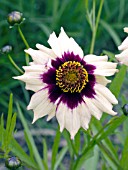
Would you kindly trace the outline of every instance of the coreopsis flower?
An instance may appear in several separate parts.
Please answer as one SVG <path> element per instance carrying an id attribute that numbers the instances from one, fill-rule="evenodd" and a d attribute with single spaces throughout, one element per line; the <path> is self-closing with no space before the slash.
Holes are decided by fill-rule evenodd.
<path id="1" fill-rule="evenodd" d="M 122 51 L 120 54 L 116 55 L 115 56 L 119 62 L 122 62 L 120 63 L 124 64 L 128 66 L 128 35 L 119 47 L 118 45 L 118 49 Z M 128 33 L 128 27 L 125 27 L 124 30 L 124 32 Z"/>
<path id="2" fill-rule="evenodd" d="M 30 64 L 30 66 L 24 66 L 25 73 L 22 76 L 14 77 L 26 83 L 26 89 L 34 91 L 35 93 L 32 97 L 30 102 L 27 108 L 28 110 L 32 109 L 34 112 L 34 117 L 33 122 L 42 117 L 48 115 L 47 121 L 56 116 L 60 126 L 61 133 L 65 127 L 71 135 L 72 140 L 78 131 L 81 126 L 85 129 L 88 129 L 90 120 L 92 115 L 100 120 L 103 112 L 106 112 L 111 115 L 116 115 L 117 113 L 112 110 L 112 104 L 117 104 L 118 102 L 114 95 L 110 91 L 105 85 L 111 81 L 107 79 L 106 80 L 105 76 L 110 76 L 117 72 L 116 63 L 108 62 L 108 57 L 104 56 L 88 55 L 84 56 L 83 51 L 73 38 L 69 38 L 62 27 L 58 39 L 54 31 L 50 36 L 48 42 L 51 47 L 51 49 L 39 44 L 35 46 L 39 49 L 37 50 L 29 49 L 24 51 L 31 56 L 33 60 Z"/>

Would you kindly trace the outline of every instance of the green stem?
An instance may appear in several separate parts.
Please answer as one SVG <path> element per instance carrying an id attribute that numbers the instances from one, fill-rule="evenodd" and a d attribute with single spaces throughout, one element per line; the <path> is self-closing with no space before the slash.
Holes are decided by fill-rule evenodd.
<path id="1" fill-rule="evenodd" d="M 8 57 L 12 65 L 22 74 L 24 73 L 17 65 L 12 58 L 10 54 L 8 54 Z"/>
<path id="2" fill-rule="evenodd" d="M 94 50 L 94 46 L 97 32 L 99 22 L 100 18 L 103 5 L 104 1 L 105 0 L 101 0 L 100 2 L 100 6 L 98 12 L 97 18 L 96 19 L 96 23 L 93 30 L 91 31 L 93 31 L 92 36 L 92 38 L 90 50 L 90 54 L 92 54 Z"/>
<path id="3" fill-rule="evenodd" d="M 20 25 L 18 25 L 18 30 L 21 37 L 27 49 L 29 48 L 28 42 L 26 40 L 24 36 L 20 27 Z"/>
<path id="4" fill-rule="evenodd" d="M 23 34 L 22 30 L 21 29 L 19 24 L 18 26 L 18 30 L 21 37 L 27 49 L 29 48 L 29 45 Z M 25 56 L 26 58 L 26 65 L 30 64 L 29 63 L 29 56 L 26 52 Z"/>

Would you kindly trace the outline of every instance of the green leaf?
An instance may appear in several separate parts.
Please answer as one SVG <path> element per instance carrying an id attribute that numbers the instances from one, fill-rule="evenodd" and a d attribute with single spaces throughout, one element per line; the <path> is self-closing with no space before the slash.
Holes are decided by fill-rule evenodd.
<path id="1" fill-rule="evenodd" d="M 8 109 L 8 114 L 6 128 L 7 132 L 8 132 L 10 127 L 12 115 L 13 103 L 13 94 L 10 94 L 10 97 Z"/>
<path id="2" fill-rule="evenodd" d="M 127 69 L 127 66 L 123 65 L 122 66 L 119 71 L 116 75 L 110 86 L 110 88 L 109 88 L 111 91 L 115 96 L 116 97 L 118 97 L 123 83 L 126 73 Z"/>
<path id="3" fill-rule="evenodd" d="M 79 154 L 80 148 L 80 132 L 79 130 L 77 134 L 76 134 L 74 142 L 76 153 Z"/>
<path id="4" fill-rule="evenodd" d="M 2 113 L 0 123 L 0 133 L 1 131 L 0 135 L 1 141 L 0 139 L 1 143 L 3 149 L 4 145 L 4 115 Z"/>
<path id="5" fill-rule="evenodd" d="M 67 130 L 64 130 L 63 133 L 63 135 L 66 140 L 68 146 L 69 154 L 70 152 L 70 157 L 72 157 L 74 152 L 73 149 L 72 144 L 69 133 L 68 134 Z"/>
<path id="6" fill-rule="evenodd" d="M 122 154 L 121 161 L 120 161 L 123 168 L 123 170 L 127 170 L 128 168 L 128 136 L 125 141 L 124 148 Z"/>
<path id="7" fill-rule="evenodd" d="M 52 149 L 52 156 L 51 165 L 51 169 L 54 170 L 54 168 L 56 161 L 58 149 L 60 141 L 61 134 L 59 128 L 58 129 L 56 133 L 55 140 L 54 138 L 54 143 Z"/>
<path id="8" fill-rule="evenodd" d="M 45 165 L 45 170 L 47 168 L 48 170 L 48 155 L 47 144 L 45 139 L 43 139 L 43 161 Z"/>
<path id="9" fill-rule="evenodd" d="M 127 118 L 127 117 L 123 115 L 119 117 L 115 117 L 112 119 L 111 120 L 106 126 L 106 130 L 104 130 L 100 133 L 98 138 L 97 141 L 98 142 L 104 139 L 109 135 L 113 133 L 114 130 L 124 122 Z"/>
<path id="10" fill-rule="evenodd" d="M 109 51 L 105 50 L 103 50 L 103 53 L 107 55 L 108 57 L 109 55 L 109 61 L 116 61 L 115 54 Z"/>
<path id="11" fill-rule="evenodd" d="M 7 146 L 9 144 L 12 138 L 12 136 L 16 123 L 16 114 L 15 112 L 11 120 L 11 124 L 9 130 L 7 138 Z"/>
<path id="12" fill-rule="evenodd" d="M 62 149 L 61 150 L 57 156 L 57 158 L 54 168 L 54 170 L 58 170 L 57 169 L 65 155 L 68 150 L 68 147 L 66 146 Z"/>
<path id="13" fill-rule="evenodd" d="M 38 168 L 40 170 L 44 170 L 44 169 L 41 157 L 40 156 L 34 141 L 30 131 L 24 117 L 22 112 L 18 103 L 16 103 L 17 109 L 22 123 L 27 135 L 29 140 L 31 143 L 31 144 L 35 158 L 36 162 L 37 162 Z"/>
<path id="14" fill-rule="evenodd" d="M 32 147 L 31 142 L 28 137 L 27 133 L 24 129 L 24 134 L 25 140 L 29 149 L 29 151 L 31 159 L 33 159 L 34 155 Z"/>
<path id="15" fill-rule="evenodd" d="M 106 145 L 101 144 L 103 143 L 98 143 L 98 145 L 100 149 L 101 150 L 104 157 L 107 161 L 109 165 L 112 169 L 113 170 L 117 170 L 119 168 L 121 170 L 123 170 L 120 164 L 119 165 L 119 161 L 115 160 L 111 153 L 110 152 L 105 146 Z"/>

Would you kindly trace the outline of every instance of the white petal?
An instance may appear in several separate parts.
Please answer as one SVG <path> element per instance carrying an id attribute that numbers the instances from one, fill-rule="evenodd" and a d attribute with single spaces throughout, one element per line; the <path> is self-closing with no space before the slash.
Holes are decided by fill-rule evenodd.
<path id="1" fill-rule="evenodd" d="M 83 55 L 83 50 L 81 48 L 75 41 L 73 38 L 70 38 L 69 51 L 74 53 L 75 55 L 79 55 L 82 59 L 83 57 L 84 53 Z"/>
<path id="2" fill-rule="evenodd" d="M 33 123 L 38 119 L 44 117 L 46 115 L 51 114 L 49 113 L 53 112 L 53 109 L 55 112 L 55 105 L 54 104 L 50 102 L 50 100 L 46 98 L 46 100 L 43 100 L 34 110 L 33 108 L 34 114 L 33 122 L 31 123 Z"/>
<path id="3" fill-rule="evenodd" d="M 115 74 L 115 72 L 119 71 L 116 69 L 117 63 L 107 62 L 92 62 L 91 64 L 97 67 L 96 68 L 94 71 L 95 76 L 96 75 L 106 76 L 110 76 L 114 74 Z"/>
<path id="4" fill-rule="evenodd" d="M 111 76 L 115 74 L 117 71 L 118 73 L 118 69 L 98 69 L 94 70 L 94 73 L 92 73 L 96 75 L 107 76 Z"/>
<path id="5" fill-rule="evenodd" d="M 113 104 L 118 104 L 118 102 L 116 98 L 115 97 L 108 88 L 100 84 L 95 84 L 94 88 L 105 97 Z"/>
<path id="6" fill-rule="evenodd" d="M 109 80 L 103 76 L 99 76 L 98 75 L 94 76 L 96 77 L 96 82 L 105 86 L 112 81 L 110 80 Z"/>
<path id="7" fill-rule="evenodd" d="M 94 105 L 92 101 L 94 100 L 91 99 L 87 99 L 89 98 L 84 97 L 84 100 L 91 114 L 97 118 L 99 121 L 102 115 L 102 112 L 103 111 L 99 110 L 99 108 Z"/>
<path id="8" fill-rule="evenodd" d="M 124 30 L 124 32 L 128 33 L 128 27 L 125 27 Z"/>
<path id="9" fill-rule="evenodd" d="M 73 124 L 73 113 L 71 109 L 70 108 L 69 110 L 65 104 L 64 108 L 65 106 L 67 109 L 67 111 L 65 113 L 65 127 L 69 132 L 72 136 Z"/>
<path id="10" fill-rule="evenodd" d="M 93 99 L 93 103 L 101 110 L 104 112 L 105 112 L 111 115 L 116 115 L 117 113 L 112 110 L 112 106 L 113 107 L 111 103 L 101 94 L 97 91 L 95 92 L 98 94 L 95 95 L 95 99 Z"/>
<path id="11" fill-rule="evenodd" d="M 56 35 L 54 31 L 50 36 L 48 40 L 48 42 L 51 47 L 53 51 L 57 56 L 57 57 L 61 57 L 62 56 L 61 47 L 59 43 L 58 38 L 57 39 Z"/>
<path id="12" fill-rule="evenodd" d="M 61 26 L 61 31 L 59 35 L 58 39 L 61 49 L 61 53 L 64 54 L 64 52 L 68 52 L 69 50 L 69 38 L 62 27 Z M 70 52 L 72 52 L 71 50 Z"/>
<path id="13" fill-rule="evenodd" d="M 20 80 L 26 83 L 33 84 L 37 85 L 35 84 L 39 85 L 42 85 L 43 84 L 40 78 L 38 77 L 31 76 L 26 74 L 25 74 L 21 76 L 14 77 L 12 78 Z"/>
<path id="14" fill-rule="evenodd" d="M 78 111 L 77 113 L 77 108 L 73 109 L 72 111 L 72 109 L 68 109 L 66 113 L 65 114 L 65 128 L 70 132 L 71 138 L 72 139 L 74 139 L 74 137 L 78 131 L 80 127 L 80 117 Z"/>
<path id="15" fill-rule="evenodd" d="M 26 90 L 31 90 L 35 92 L 36 92 L 42 89 L 43 87 L 44 89 L 44 85 L 39 85 L 35 84 L 37 85 L 33 84 L 26 83 L 26 87 L 25 85 Z"/>
<path id="16" fill-rule="evenodd" d="M 73 120 L 72 118 L 73 124 L 72 123 L 73 128 L 72 126 L 72 131 L 70 132 L 71 136 L 71 139 L 74 139 L 74 137 L 78 131 L 81 125 L 80 122 L 80 116 L 78 112 L 78 108 L 79 107 L 73 109 Z"/>
<path id="17" fill-rule="evenodd" d="M 36 72 L 41 73 L 45 71 L 46 71 L 47 68 L 45 66 L 41 65 L 33 65 L 29 66 L 23 66 L 23 68 L 25 71 L 26 72 Z"/>
<path id="18" fill-rule="evenodd" d="M 29 54 L 29 56 L 30 54 L 32 58 L 36 64 L 46 64 L 51 57 L 51 55 L 50 57 L 47 53 L 40 51 L 42 50 L 34 50 L 30 48 L 27 50 L 24 51 Z"/>
<path id="19" fill-rule="evenodd" d="M 118 59 L 116 60 L 118 60 L 124 64 L 128 66 L 128 49 L 125 50 L 121 53 L 117 55 L 114 56 Z"/>
<path id="20" fill-rule="evenodd" d="M 55 108 L 48 114 L 47 121 L 51 120 L 55 115 L 55 111 L 56 112 Z"/>
<path id="21" fill-rule="evenodd" d="M 52 58 L 56 58 L 56 56 L 52 49 L 50 49 L 46 47 L 45 46 L 40 44 L 36 44 L 36 47 L 40 50 L 46 53 Z"/>
<path id="22" fill-rule="evenodd" d="M 117 65 L 117 63 L 107 62 L 92 62 L 91 64 L 97 67 L 95 68 L 97 69 L 115 69 Z"/>
<path id="23" fill-rule="evenodd" d="M 83 57 L 83 52 L 79 45 L 77 44 L 73 38 L 69 38 L 65 32 L 63 28 L 61 28 L 61 31 L 58 38 L 56 36 L 54 32 L 50 35 L 48 42 L 55 54 L 59 57 L 61 57 L 64 53 L 65 52 L 72 52 L 76 55 L 79 55 L 82 59 Z"/>
<path id="24" fill-rule="evenodd" d="M 119 47 L 118 45 L 118 49 L 120 50 L 124 50 L 128 48 L 128 36 L 122 43 Z"/>
<path id="25" fill-rule="evenodd" d="M 73 38 L 69 38 L 62 27 L 61 26 L 61 31 L 58 38 L 59 42 L 61 46 L 62 54 L 64 54 L 64 52 L 69 52 L 67 51 L 72 52 L 76 55 L 79 55 L 82 59 L 83 57 L 83 52 L 79 45 L 77 44 Z"/>
<path id="26" fill-rule="evenodd" d="M 98 56 L 91 54 L 87 55 L 84 57 L 84 59 L 86 62 L 91 64 L 91 62 L 104 62 L 108 60 L 108 56 L 106 55 L 102 56 Z"/>
<path id="27" fill-rule="evenodd" d="M 41 102 L 47 98 L 48 98 L 48 91 L 46 89 L 42 89 L 44 90 L 41 90 L 32 95 L 30 102 L 27 108 L 28 110 L 33 109 L 35 109 Z"/>
<path id="28" fill-rule="evenodd" d="M 56 117 L 60 126 L 60 131 L 62 132 L 64 128 L 65 124 L 65 114 L 67 111 L 67 107 L 62 103 L 60 103 L 57 108 L 56 115 Z"/>
<path id="29" fill-rule="evenodd" d="M 125 50 L 119 54 L 114 56 L 117 58 L 118 59 L 125 57 L 127 58 L 128 56 L 128 49 Z"/>
<path id="30" fill-rule="evenodd" d="M 78 107 L 79 107 L 78 113 L 80 114 L 80 119 L 81 125 L 86 131 L 88 129 L 90 120 L 91 119 L 91 115 L 89 110 L 86 104 L 85 103 L 81 103 Z"/>

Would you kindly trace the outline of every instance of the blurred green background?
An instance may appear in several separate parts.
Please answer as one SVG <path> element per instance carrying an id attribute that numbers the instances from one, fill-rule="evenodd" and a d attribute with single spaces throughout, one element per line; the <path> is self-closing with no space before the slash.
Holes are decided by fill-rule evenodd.
<path id="1" fill-rule="evenodd" d="M 25 20 L 21 26 L 21 28 L 27 40 L 30 47 L 35 48 L 36 43 L 44 44 L 49 48 L 47 41 L 50 34 L 54 31 L 59 34 L 61 26 L 63 27 L 68 35 L 73 37 L 76 41 L 82 48 L 85 55 L 89 53 L 92 36 L 92 29 L 89 22 L 89 17 L 92 18 L 92 4 L 93 0 L 26 0 L 0 0 L 0 48 L 8 44 L 13 46 L 13 50 L 11 54 L 13 59 L 21 69 L 25 62 L 25 55 L 24 51 L 25 47 L 18 32 L 17 27 L 9 28 L 9 24 L 7 22 L 7 17 L 10 12 L 14 11 L 18 11 L 22 13 Z M 126 36 L 126 35 L 123 31 L 124 27 L 128 26 L 128 0 L 104 0 L 103 10 L 102 11 L 96 38 L 95 46 L 94 50 L 94 54 L 98 55 L 103 54 L 110 54 L 110 59 L 112 60 L 111 55 L 119 53 L 117 46 L 119 45 Z M 28 104 L 32 93 L 25 90 L 24 88 L 25 84 L 11 78 L 14 76 L 20 75 L 17 70 L 13 67 L 8 58 L 7 55 L 0 54 L 0 114 L 5 112 L 5 118 L 7 111 L 9 98 L 9 94 L 12 92 L 14 95 L 14 100 L 20 102 L 21 107 L 30 127 L 32 127 L 31 125 L 33 114 L 31 111 L 26 111 L 26 107 Z M 37 127 L 37 128 L 54 129 L 56 128 L 55 119 L 52 120 L 48 125 L 45 118 L 36 122 L 33 128 Z M 95 0 L 96 4 L 96 15 L 99 8 L 100 0 Z M 18 121 L 16 128 L 20 130 L 22 125 Z M 127 86 L 127 81 L 125 81 L 123 89 Z M 37 144 L 42 140 L 38 137 Z M 54 131 L 50 131 L 51 134 L 54 135 Z M 128 94 L 125 88 L 125 94 L 128 95 Z M 51 142 L 49 137 L 47 141 Z"/>

